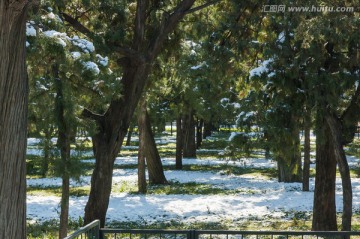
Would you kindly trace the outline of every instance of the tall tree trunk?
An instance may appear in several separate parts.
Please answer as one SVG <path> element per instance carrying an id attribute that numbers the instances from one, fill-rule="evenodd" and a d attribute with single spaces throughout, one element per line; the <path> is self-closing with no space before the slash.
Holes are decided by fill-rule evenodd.
<path id="1" fill-rule="evenodd" d="M 203 129 L 202 131 L 203 127 L 204 121 L 203 119 L 199 119 L 197 120 L 196 135 L 196 148 L 199 149 L 201 147 L 203 134 Z"/>
<path id="2" fill-rule="evenodd" d="M 206 138 L 211 136 L 212 135 L 213 125 L 211 121 L 204 121 L 204 128 L 203 135 L 203 139 L 207 139 Z"/>
<path id="3" fill-rule="evenodd" d="M 146 147 L 144 147 L 144 154 L 146 158 L 147 166 L 149 174 L 149 182 L 152 184 L 164 184 L 168 183 L 164 174 L 163 166 L 161 160 L 155 141 L 153 132 L 151 126 L 150 118 L 146 106 L 146 101 L 143 99 L 140 105 L 139 118 L 138 120 L 139 130 L 142 134 L 142 138 Z"/>
<path id="4" fill-rule="evenodd" d="M 329 126 L 332 137 L 332 141 L 334 153 L 334 155 L 337 161 L 338 166 L 342 181 L 343 197 L 343 204 L 342 227 L 342 231 L 351 231 L 352 207 L 352 187 L 351 183 L 350 172 L 345 153 L 343 148 L 342 131 L 341 133 L 342 126 L 340 121 L 336 115 L 332 114 L 328 114 L 326 117 L 326 121 Z"/>
<path id="5" fill-rule="evenodd" d="M 302 190 L 305 191 L 309 191 L 310 168 L 310 163 L 311 143 L 310 139 L 311 123 L 311 113 L 309 109 L 307 108 L 305 113 L 304 120 L 304 155 L 303 174 L 303 186 Z"/>
<path id="6" fill-rule="evenodd" d="M 285 142 L 281 145 L 277 146 L 278 155 L 281 155 L 276 157 L 278 164 L 278 170 L 279 182 L 302 182 L 302 168 L 300 144 L 299 133 L 301 132 L 297 126 L 297 121 L 295 117 L 291 115 L 290 120 L 291 134 L 291 138 Z"/>
<path id="7" fill-rule="evenodd" d="M 175 28 L 179 22 L 193 5 L 195 0 L 186 0 L 180 1 L 174 9 L 174 12 L 162 20 L 159 27 L 155 31 L 157 34 L 148 39 L 145 32 L 150 4 L 149 0 L 138 0 L 136 8 L 132 45 L 128 48 L 119 47 L 117 42 L 113 45 L 122 57 L 117 61 L 123 69 L 123 75 L 122 79 L 123 89 L 123 97 L 111 101 L 108 109 L 104 115 L 98 115 L 84 109 L 83 116 L 90 118 L 96 121 L 98 127 L 98 131 L 92 138 L 95 158 L 96 158 L 95 168 L 91 180 L 91 186 L 89 199 L 85 208 L 85 212 L 84 223 L 88 223 L 96 219 L 100 219 L 102 227 L 105 225 L 106 212 L 108 207 L 112 183 L 112 175 L 114 163 L 116 157 L 120 151 L 122 143 L 126 134 L 135 109 L 143 92 L 145 86 L 147 82 L 152 63 L 162 50 L 164 43 L 168 36 Z"/>
<path id="8" fill-rule="evenodd" d="M 173 121 L 171 121 L 170 124 L 170 133 L 172 137 L 173 134 Z"/>
<path id="9" fill-rule="evenodd" d="M 117 100 L 112 101 L 107 111 L 104 115 L 98 115 L 86 110 L 83 111 L 83 116 L 97 121 L 98 131 L 92 138 L 94 155 L 96 159 L 95 166 L 91 179 L 91 186 L 89 198 L 85 208 L 85 212 L 84 223 L 87 224 L 99 218 L 102 227 L 105 225 L 106 213 L 108 207 L 112 184 L 112 177 L 114 162 L 116 157 L 120 151 L 124 139 L 135 109 L 139 100 L 144 87 L 149 68 L 144 65 L 137 65 L 139 66 L 126 68 L 123 79 L 124 87 L 124 97 Z"/>
<path id="10" fill-rule="evenodd" d="M 56 64 L 52 66 L 52 70 L 54 78 L 54 84 L 56 89 L 55 110 L 56 120 L 58 128 L 58 139 L 57 146 L 60 151 L 61 162 L 62 166 L 62 185 L 61 208 L 60 218 L 59 239 L 61 239 L 67 236 L 68 227 L 69 209 L 70 182 L 69 167 L 68 169 L 70 159 L 71 129 L 65 117 L 65 97 L 63 91 L 63 86 L 62 82 L 59 77 L 59 66 Z"/>
<path id="11" fill-rule="evenodd" d="M 0 215 L 0 238 L 26 239 L 26 161 L 27 123 L 28 82 L 27 80 L 25 60 L 25 25 L 28 1 L 21 0 L 15 1 L 4 0 L 0 2 L 0 110 Z"/>
<path id="12" fill-rule="evenodd" d="M 177 117 L 176 122 L 176 163 L 175 168 L 179 170 L 183 169 L 182 168 L 183 148 L 183 137 L 182 120 L 182 116 L 181 114 Z"/>
<path id="13" fill-rule="evenodd" d="M 297 182 L 301 181 L 301 175 L 299 175 L 297 162 L 298 164 L 298 159 L 296 158 L 289 159 L 292 160 L 290 163 L 288 157 L 287 159 L 281 158 L 277 158 L 278 172 L 278 181 L 281 182 Z"/>
<path id="14" fill-rule="evenodd" d="M 271 157 L 270 153 L 269 138 L 269 134 L 267 130 L 264 130 L 264 135 L 263 139 L 264 145 L 265 155 L 265 159 L 270 159 Z"/>
<path id="15" fill-rule="evenodd" d="M 52 144 L 51 140 L 53 131 L 53 126 L 52 128 L 51 126 L 45 129 L 44 130 L 44 139 L 41 140 L 41 141 L 43 148 L 43 158 L 42 158 L 40 174 L 44 177 L 45 177 L 48 172 L 49 166 L 50 157 L 51 153 L 51 144 Z"/>
<path id="16" fill-rule="evenodd" d="M 183 141 L 184 139 L 183 153 L 183 157 L 188 158 L 195 158 L 196 156 L 196 151 L 195 132 L 195 126 L 194 115 L 193 110 L 189 110 L 184 116 L 183 126 L 184 128 L 184 136 Z"/>
<path id="17" fill-rule="evenodd" d="M 336 207 L 335 200 L 335 191 L 336 169 L 336 158 L 334 154 L 333 144 L 332 144 L 330 128 L 323 118 L 319 113 L 317 117 L 317 124 L 318 126 L 316 138 L 316 171 L 315 182 L 314 201 L 313 212 L 312 231 L 337 231 Z"/>
<path id="18" fill-rule="evenodd" d="M 131 144 L 131 140 L 134 128 L 134 125 L 132 124 L 131 123 L 127 134 L 126 146 L 130 146 Z"/>
<path id="19" fill-rule="evenodd" d="M 63 175 L 62 180 L 62 186 L 61 205 L 60 221 L 59 234 L 59 239 L 62 239 L 66 237 L 67 236 L 68 228 L 69 208 L 70 187 L 70 180 L 69 175 Z"/>
<path id="20" fill-rule="evenodd" d="M 146 104 L 144 100 L 141 102 L 139 116 L 138 116 L 139 138 L 138 162 L 138 189 L 139 193 L 145 194 L 147 192 L 146 173 L 145 174 L 146 168 L 145 160 L 146 150 L 146 122 Z"/>

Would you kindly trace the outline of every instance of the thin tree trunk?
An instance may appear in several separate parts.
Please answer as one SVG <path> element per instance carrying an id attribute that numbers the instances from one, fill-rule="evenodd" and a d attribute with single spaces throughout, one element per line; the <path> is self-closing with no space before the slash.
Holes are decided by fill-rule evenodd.
<path id="1" fill-rule="evenodd" d="M 183 125 L 184 129 L 184 136 L 183 141 L 184 139 L 183 153 L 183 157 L 188 158 L 196 158 L 196 149 L 195 130 L 195 126 L 194 115 L 193 110 L 189 110 L 187 114 L 184 115 L 184 121 Z"/>
<path id="2" fill-rule="evenodd" d="M 149 182 L 152 184 L 166 184 L 167 182 L 164 172 L 161 160 L 155 141 L 150 121 L 150 118 L 146 106 L 146 101 L 143 99 L 140 105 L 140 109 L 138 119 L 139 130 L 141 134 L 141 138 L 144 142 L 143 143 L 146 147 L 143 148 L 149 174 Z"/>
<path id="3" fill-rule="evenodd" d="M 317 130 L 316 141 L 316 171 L 315 182 L 314 201 L 313 212 L 312 231 L 337 231 L 336 207 L 335 200 L 335 191 L 336 169 L 336 159 L 334 153 L 330 130 L 328 125 L 319 113 L 318 116 L 317 123 L 321 128 Z"/>
<path id="4" fill-rule="evenodd" d="M 132 124 L 131 123 L 127 134 L 126 146 L 130 146 L 131 144 L 131 140 L 134 128 L 134 125 Z"/>
<path id="5" fill-rule="evenodd" d="M 145 161 L 146 149 L 146 106 L 145 101 L 143 101 L 140 106 L 140 110 L 138 118 L 139 136 L 139 140 L 138 161 L 138 189 L 139 193 L 145 194 L 147 190 L 146 175 L 145 171 L 146 169 Z"/>
<path id="6" fill-rule="evenodd" d="M 303 191 L 309 191 L 310 168 L 310 154 L 311 150 L 310 146 L 310 137 L 311 123 L 311 119 L 310 112 L 306 112 L 304 123 L 304 156 L 303 175 Z"/>
<path id="7" fill-rule="evenodd" d="M 61 206 L 60 220 L 59 235 L 59 239 L 61 239 L 67 236 L 68 228 L 69 208 L 70 185 L 70 180 L 68 175 L 64 175 L 62 178 L 62 187 Z"/>
<path id="8" fill-rule="evenodd" d="M 201 147 L 203 134 L 203 129 L 202 131 L 203 127 L 204 121 L 203 119 L 199 119 L 198 121 L 197 119 L 196 136 L 196 148 L 199 149 Z"/>
<path id="9" fill-rule="evenodd" d="M 351 231 L 352 207 L 352 187 L 351 183 L 350 172 L 345 153 L 343 148 L 342 141 L 343 143 L 341 129 L 342 127 L 340 122 L 336 115 L 326 115 L 326 121 L 329 126 L 332 137 L 333 142 L 332 143 L 333 145 L 334 155 L 337 161 L 338 166 L 342 181 L 343 197 L 343 205 L 342 226 L 342 231 Z"/>
<path id="10" fill-rule="evenodd" d="M 44 129 L 45 133 L 45 136 L 43 140 L 42 139 L 43 151 L 43 156 L 41 166 L 41 172 L 40 172 L 43 177 L 45 177 L 48 172 L 49 166 L 50 157 L 51 153 L 50 154 L 51 146 L 51 141 L 53 128 L 51 127 Z"/>
<path id="11" fill-rule="evenodd" d="M 145 108 L 141 110 L 141 114 L 144 114 L 143 119 L 141 123 L 143 124 L 144 138 L 146 147 L 145 148 L 145 153 L 148 171 L 149 173 L 149 180 L 151 184 L 166 184 L 168 183 L 165 176 L 163 167 L 161 159 L 155 142 L 154 135 L 151 129 L 150 117 L 149 116 L 146 108 L 146 104 L 144 102 L 143 106 L 141 106 Z"/>
<path id="12" fill-rule="evenodd" d="M 70 156 L 71 132 L 70 134 L 71 129 L 67 122 L 66 123 L 67 119 L 65 117 L 65 97 L 63 91 L 63 85 L 61 80 L 59 77 L 59 67 L 56 63 L 52 68 L 54 79 L 54 84 L 56 88 L 55 110 L 56 120 L 58 128 L 58 139 L 57 146 L 60 151 L 61 160 L 62 166 L 62 185 L 61 208 L 60 218 L 59 239 L 61 239 L 67 236 L 68 227 L 69 209 L 70 182 L 69 178 L 70 178 L 68 166 L 69 164 Z"/>
<path id="13" fill-rule="evenodd" d="M 0 110 L 0 238 L 26 239 L 26 153 L 27 131 L 28 80 L 27 80 L 25 60 L 25 25 L 27 13 L 27 6 L 30 2 L 21 0 L 15 1 L 4 0 L 0 2 Z"/>
<path id="14" fill-rule="evenodd" d="M 205 121 L 204 124 L 204 126 L 203 139 L 207 139 L 206 138 L 211 136 L 212 135 L 212 131 L 213 127 L 212 122 L 209 122 Z"/>
<path id="15" fill-rule="evenodd" d="M 182 120 L 182 116 L 181 114 L 177 117 L 176 122 L 176 164 L 175 168 L 179 170 L 183 169 L 182 168 L 182 164 L 183 148 L 183 139 Z"/>
<path id="16" fill-rule="evenodd" d="M 173 121 L 171 121 L 170 124 L 170 131 L 172 137 L 173 134 Z"/>

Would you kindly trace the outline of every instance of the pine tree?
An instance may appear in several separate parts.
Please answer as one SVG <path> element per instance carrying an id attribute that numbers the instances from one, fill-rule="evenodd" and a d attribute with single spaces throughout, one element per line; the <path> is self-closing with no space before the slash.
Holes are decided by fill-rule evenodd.
<path id="1" fill-rule="evenodd" d="M 28 69 L 32 90 L 31 107 L 33 119 L 40 118 L 44 113 L 50 116 L 46 123 L 53 126 L 53 132 L 41 126 L 35 128 L 40 136 L 43 133 L 50 135 L 56 133 L 58 137 L 56 146 L 52 150 L 54 154 L 54 161 L 44 167 L 52 170 L 54 174 L 61 177 L 63 182 L 62 189 L 59 238 L 63 238 L 67 235 L 70 186 L 70 178 L 78 179 L 82 171 L 75 156 L 70 153 L 71 144 L 76 143 L 76 128 L 80 126 L 79 115 L 81 104 L 88 103 L 91 98 L 81 93 L 80 89 L 92 93 L 91 105 L 94 107 L 104 101 L 100 98 L 106 91 L 117 83 L 116 75 L 107 68 L 107 59 L 96 53 L 92 43 L 87 40 L 74 35 L 70 37 L 67 33 L 63 32 L 65 27 L 58 15 L 49 6 L 42 6 L 44 15 L 40 18 L 27 23 L 28 47 Z M 100 77 L 107 82 L 99 81 Z M 96 100 L 93 95 L 97 96 Z"/>
<path id="2" fill-rule="evenodd" d="M 100 114 L 87 110 L 83 111 L 83 116 L 93 120 L 97 125 L 98 132 L 92 137 L 96 160 L 95 169 L 93 174 L 90 195 L 85 210 L 85 224 L 99 218 L 103 227 L 111 190 L 113 164 L 115 158 L 119 152 L 135 109 L 140 99 L 148 80 L 148 76 L 151 70 L 151 66 L 159 54 L 165 47 L 165 43 L 180 21 L 185 15 L 204 8 L 207 4 L 191 9 L 194 4 L 194 0 L 182 0 L 176 6 L 156 4 L 146 0 L 139 0 L 135 2 L 117 2 L 103 1 L 100 5 L 93 8 L 96 19 L 102 20 L 100 25 L 92 21 L 83 22 L 81 17 L 76 16 L 78 8 L 74 8 L 74 12 L 71 12 L 71 7 L 66 8 L 58 3 L 63 18 L 77 30 L 93 38 L 106 52 L 111 52 L 117 63 L 122 70 L 123 97 L 111 100 L 105 113 Z M 92 5 L 91 1 L 84 4 Z M 167 7 L 168 11 L 162 11 Z M 99 34 L 96 32 L 104 32 Z M 100 175 L 108 175 L 103 177 Z"/>

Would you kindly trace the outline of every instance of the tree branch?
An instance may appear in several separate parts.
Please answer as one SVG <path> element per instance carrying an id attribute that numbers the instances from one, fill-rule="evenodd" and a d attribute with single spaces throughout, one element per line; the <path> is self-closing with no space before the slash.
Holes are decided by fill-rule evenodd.
<path id="1" fill-rule="evenodd" d="M 138 0 L 137 3 L 136 15 L 135 22 L 134 36 L 133 43 L 133 48 L 137 50 L 141 50 L 140 49 L 143 45 L 144 35 L 145 31 L 146 13 L 149 3 L 149 0 Z"/>
<path id="2" fill-rule="evenodd" d="M 79 21 L 68 14 L 64 12 L 60 12 L 60 14 L 64 20 L 70 24 L 74 29 L 82 33 L 92 39 L 93 39 L 94 33 L 87 28 L 79 22 Z"/>
<path id="3" fill-rule="evenodd" d="M 165 13 L 164 12 L 163 17 L 158 34 L 154 40 L 150 42 L 150 45 L 148 53 L 148 58 L 152 60 L 153 59 L 159 54 L 161 47 L 163 44 L 169 33 L 173 31 L 177 25 L 180 20 L 185 16 L 187 12 L 193 5 L 195 1 L 196 0 L 182 0 L 177 6 L 174 10 L 172 14 L 169 15 Z"/>
<path id="4" fill-rule="evenodd" d="M 340 118 L 343 132 L 344 145 L 351 143 L 355 135 L 355 133 L 357 128 L 357 124 L 360 118 L 358 113 L 360 110 L 359 100 L 360 94 L 360 87 L 357 87 L 357 88 L 352 98 L 350 103 L 346 109 L 345 109 Z"/>
<path id="5" fill-rule="evenodd" d="M 195 12 L 203 9 L 207 7 L 215 4 L 221 1 L 222 0 L 214 0 L 216 1 L 211 1 L 202 5 L 192 8 L 187 11 L 186 10 L 186 14 L 194 13 Z"/>
<path id="6" fill-rule="evenodd" d="M 98 123 L 100 123 L 103 119 L 104 118 L 103 115 L 96 114 L 85 108 L 82 112 L 81 115 L 82 117 L 96 121 Z"/>
<path id="7" fill-rule="evenodd" d="M 133 62 L 138 63 L 144 63 L 146 60 L 145 56 L 139 52 L 130 48 L 120 46 L 116 44 L 113 44 L 113 46 L 111 48 L 118 53 L 123 56 L 131 59 Z"/>

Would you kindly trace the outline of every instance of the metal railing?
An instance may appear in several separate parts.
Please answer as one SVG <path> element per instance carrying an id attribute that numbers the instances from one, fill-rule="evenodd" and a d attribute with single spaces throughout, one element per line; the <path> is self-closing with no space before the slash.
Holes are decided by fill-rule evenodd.
<path id="1" fill-rule="evenodd" d="M 161 230 L 135 229 L 131 230 L 113 229 L 101 229 L 100 234 L 102 239 L 116 239 L 120 238 L 137 239 L 208 239 L 324 239 L 322 238 L 331 239 L 345 239 L 354 238 L 360 239 L 360 232 L 335 232 L 296 231 L 242 231 L 220 230 Z"/>
<path id="2" fill-rule="evenodd" d="M 350 231 L 346 232 L 342 231 L 285 231 L 246 231 L 224 230 L 174 230 L 140 229 L 116 229 L 100 228 L 100 222 L 97 220 L 73 233 L 73 234 L 64 239 L 142 239 L 326 239 L 360 239 L 360 231 Z"/>
<path id="3" fill-rule="evenodd" d="M 99 239 L 100 237 L 100 222 L 99 220 L 95 220 L 89 224 L 83 227 L 82 227 L 70 235 L 64 238 L 65 239 Z"/>

